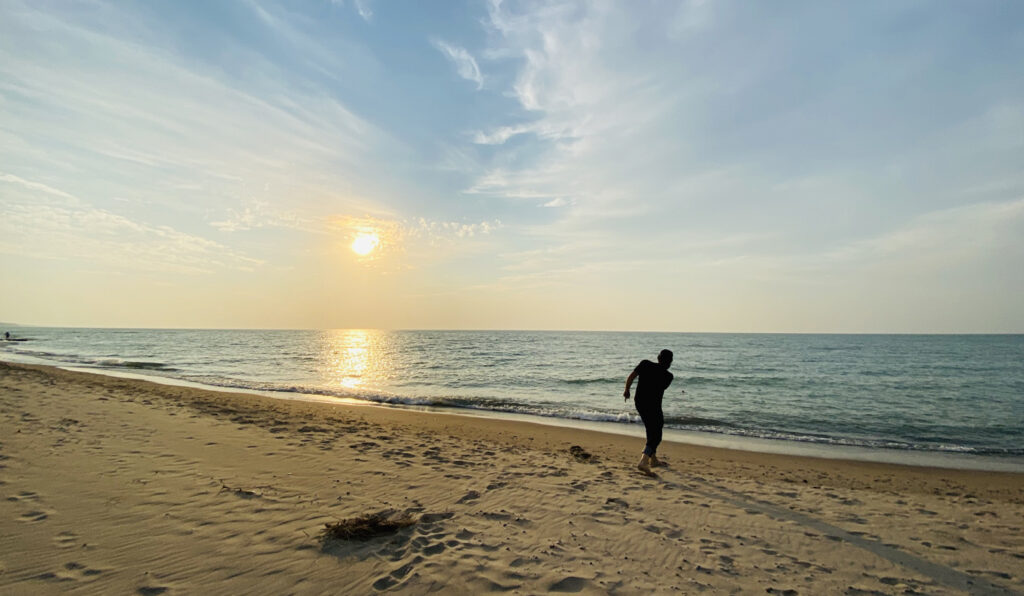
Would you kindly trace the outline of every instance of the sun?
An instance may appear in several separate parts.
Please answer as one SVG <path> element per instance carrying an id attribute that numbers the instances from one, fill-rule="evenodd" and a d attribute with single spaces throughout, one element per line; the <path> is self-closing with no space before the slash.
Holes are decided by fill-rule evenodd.
<path id="1" fill-rule="evenodd" d="M 378 235 L 374 233 L 361 233 L 355 237 L 351 245 L 351 249 L 357 254 L 361 256 L 365 256 L 369 254 L 379 246 L 380 242 Z"/>

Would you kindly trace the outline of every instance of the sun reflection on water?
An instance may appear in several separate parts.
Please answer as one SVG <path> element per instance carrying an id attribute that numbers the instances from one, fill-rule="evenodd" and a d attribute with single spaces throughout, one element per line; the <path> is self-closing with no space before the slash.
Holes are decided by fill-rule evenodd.
<path id="1" fill-rule="evenodd" d="M 323 378 L 332 386 L 350 390 L 371 388 L 378 381 L 387 376 L 387 357 L 384 350 L 385 338 L 384 332 L 373 330 L 339 329 L 324 332 L 321 358 Z"/>

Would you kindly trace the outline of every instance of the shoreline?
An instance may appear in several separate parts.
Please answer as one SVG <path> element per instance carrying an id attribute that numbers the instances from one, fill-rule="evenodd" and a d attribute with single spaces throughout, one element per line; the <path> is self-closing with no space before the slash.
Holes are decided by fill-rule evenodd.
<path id="1" fill-rule="evenodd" d="M 497 412 L 493 416 L 425 406 L 398 406 L 354 399 L 346 401 L 313 395 L 296 394 L 292 397 L 270 396 L 248 390 L 214 387 L 171 379 L 165 383 L 134 373 L 111 375 L 90 371 L 73 370 L 53 365 L 19 364 L 0 361 L 0 366 L 6 365 L 38 370 L 51 375 L 79 375 L 84 378 L 117 379 L 143 390 L 164 387 L 190 390 L 179 395 L 203 404 L 218 400 L 229 401 L 233 407 L 242 407 L 255 413 L 267 411 L 304 415 L 313 412 L 330 417 L 331 413 L 346 417 L 345 410 L 355 408 L 364 418 L 391 423 L 395 418 L 403 422 L 428 421 L 431 427 L 457 428 L 464 433 L 478 426 L 484 437 L 495 437 L 489 432 L 498 431 L 498 437 L 512 433 L 517 437 L 521 434 L 550 448 L 568 447 L 571 439 L 584 440 L 596 450 L 607 450 L 610 455 L 612 446 L 619 449 L 624 463 L 642 449 L 644 441 L 643 427 L 637 424 L 636 433 L 615 433 L 583 426 L 564 426 L 546 418 L 518 415 L 525 419 L 509 419 Z M 694 457 L 747 462 L 774 467 L 802 465 L 810 468 L 831 470 L 838 466 L 893 473 L 911 474 L 917 472 L 925 476 L 937 474 L 952 478 L 1016 478 L 1024 491 L 1024 472 L 958 468 L 810 455 L 756 451 L 723 446 L 704 445 L 670 440 L 665 436 L 660 452 L 689 453 Z"/>
<path id="2" fill-rule="evenodd" d="M 665 427 L 664 442 L 746 452 L 841 461 L 857 461 L 916 467 L 1015 473 L 1024 474 L 1024 457 L 1007 455 L 960 453 L 953 451 L 937 451 L 860 446 L 747 436 L 705 431 L 675 429 Z M 22 362 L 0 359 L 0 363 L 38 366 L 115 378 L 133 379 L 157 384 L 244 395 L 251 395 L 283 401 L 297 401 L 342 406 L 364 406 L 535 424 L 558 428 L 587 430 L 620 436 L 644 438 L 642 424 L 574 419 L 540 415 L 469 408 L 396 403 L 296 392 L 285 392 L 210 385 L 182 379 L 147 374 L 143 371 L 131 371 L 67 364 L 39 362 Z"/>
<path id="3" fill-rule="evenodd" d="M 1024 591 L 1024 475 L 796 457 L 669 443 L 658 453 L 671 465 L 650 479 L 633 468 L 643 439 L 588 430 L 393 408 L 321 404 L 168 385 L 34 365 L 0 365 L 0 592 L 88 591 L 126 593 L 322 593 L 343 584 L 358 594 L 386 590 L 415 594 L 444 590 L 457 593 L 573 591 L 594 594 L 713 593 L 1015 593 Z M 417 524 L 370 541 L 321 543 L 317 536 L 324 524 L 383 510 L 407 512 Z"/>

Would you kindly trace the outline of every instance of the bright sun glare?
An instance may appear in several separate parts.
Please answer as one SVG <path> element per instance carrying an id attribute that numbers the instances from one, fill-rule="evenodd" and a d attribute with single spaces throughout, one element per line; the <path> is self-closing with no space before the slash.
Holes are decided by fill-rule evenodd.
<path id="1" fill-rule="evenodd" d="M 372 233 L 361 233 L 355 237 L 351 245 L 352 250 L 357 254 L 361 256 L 366 256 L 379 246 L 380 240 L 376 234 Z"/>

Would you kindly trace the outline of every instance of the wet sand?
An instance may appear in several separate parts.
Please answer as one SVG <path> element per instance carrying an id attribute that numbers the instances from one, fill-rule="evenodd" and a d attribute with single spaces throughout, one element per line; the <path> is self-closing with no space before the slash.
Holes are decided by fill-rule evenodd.
<path id="1" fill-rule="evenodd" d="M 643 440 L 587 430 L 369 406 L 329 405 L 164 385 L 35 366 L 0 363 L 0 593 L 262 593 L 483 592 L 869 594 L 1024 593 L 1024 476 L 773 455 L 667 443 L 660 449 L 669 466 L 650 479 L 633 469 Z M 322 544 L 317 535 L 326 523 L 387 509 L 415 514 L 418 524 L 374 540 Z"/>

